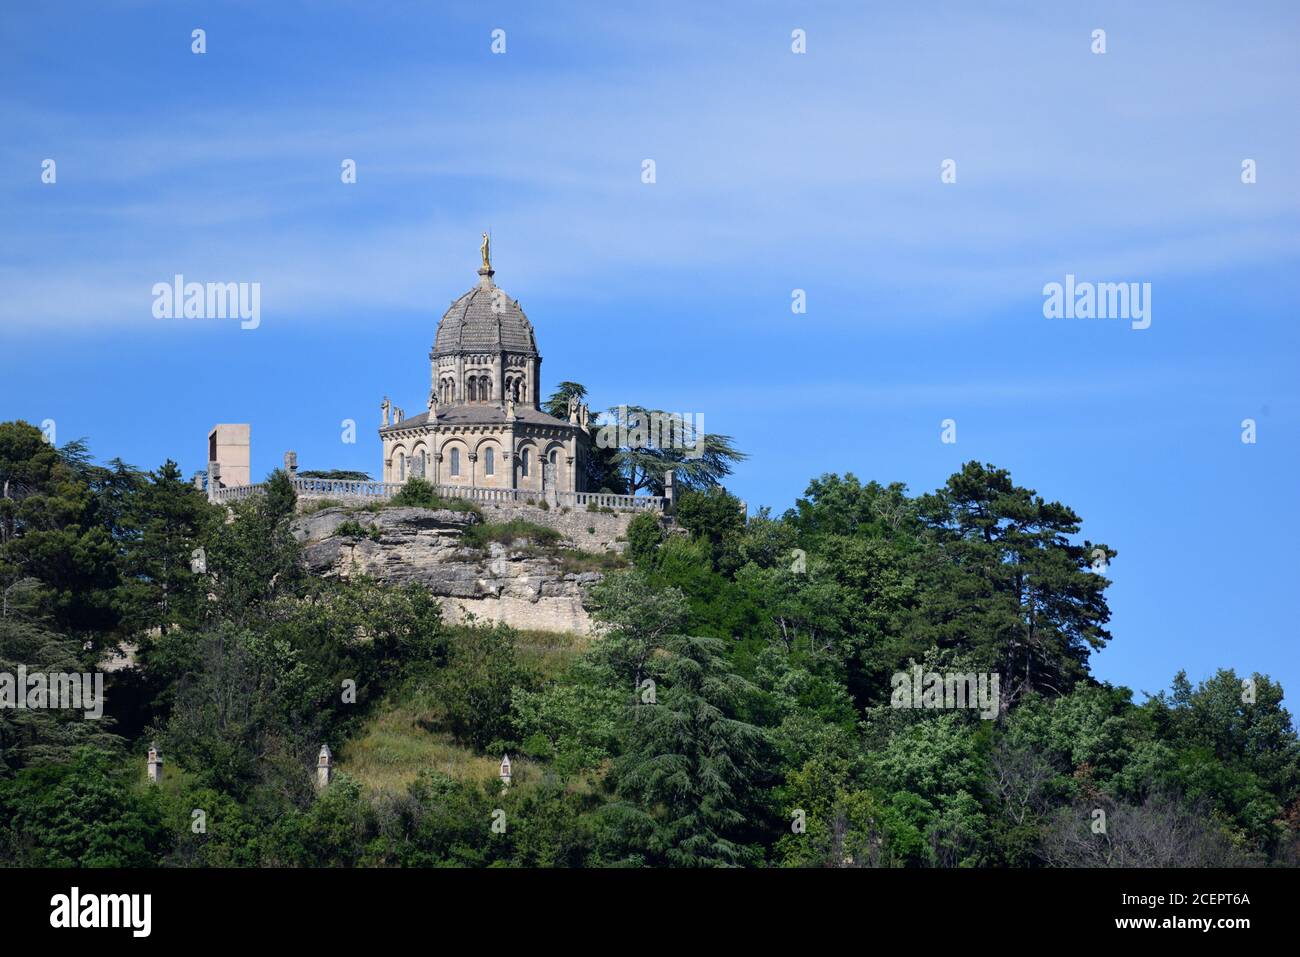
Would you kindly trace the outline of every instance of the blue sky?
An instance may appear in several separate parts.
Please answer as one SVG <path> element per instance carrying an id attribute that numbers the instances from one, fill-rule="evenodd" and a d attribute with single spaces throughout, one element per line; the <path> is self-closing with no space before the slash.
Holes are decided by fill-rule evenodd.
<path id="1" fill-rule="evenodd" d="M 379 468 L 379 399 L 422 410 L 434 327 L 448 303 L 474 283 L 480 230 L 491 229 L 497 278 L 537 326 L 545 387 L 565 378 L 586 383 L 595 409 L 628 401 L 697 414 L 752 455 L 729 486 L 751 505 L 786 509 L 814 475 L 840 471 L 929 491 L 967 459 L 987 461 L 1084 516 L 1084 534 L 1119 549 L 1110 570 L 1113 644 L 1093 660 L 1097 676 L 1143 691 L 1160 690 L 1180 666 L 1200 680 L 1222 665 L 1274 675 L 1294 694 L 1299 681 L 1292 596 L 1297 584 L 1297 312 L 1300 8 L 1293 3 L 538 4 L 336 3 L 6 3 L 0 27 L 0 419 L 55 420 L 59 442 L 86 435 L 96 453 L 152 468 L 171 456 L 189 473 L 203 466 L 206 430 L 216 422 L 251 422 L 255 474 L 297 449 L 302 468 Z M 262 324 L 153 318 L 151 286 L 179 272 L 194 281 L 261 283 Z M 1070 273 L 1082 280 L 1152 283 L 1152 323 L 1044 319 L 1042 287 Z M 792 29 L 807 30 L 807 54 L 790 52 Z M 1242 419 L 1257 420 L 1258 443 L 1241 443 Z M 191 53 L 192 29 L 207 30 L 207 53 Z M 940 183 L 940 163 L 956 159 L 957 183 Z M 791 314 L 794 288 L 807 290 L 807 314 Z M 357 183 L 340 183 L 342 160 L 357 161 Z M 340 422 L 356 419 L 358 442 L 342 443 Z M 41 183 L 43 159 L 56 159 L 57 183 Z M 957 444 L 939 441 L 946 418 L 957 421 Z M 1240 182 L 1245 158 L 1257 161 L 1258 182 Z M 1106 55 L 1089 52 L 1096 28 L 1106 30 Z M 657 182 L 640 182 L 645 158 L 655 159 Z M 506 30 L 506 54 L 489 49 L 496 28 Z"/>

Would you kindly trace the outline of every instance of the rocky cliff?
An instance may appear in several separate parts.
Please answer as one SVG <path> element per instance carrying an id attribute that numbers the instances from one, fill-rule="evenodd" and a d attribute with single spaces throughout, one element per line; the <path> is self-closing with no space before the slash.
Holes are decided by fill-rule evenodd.
<path id="1" fill-rule="evenodd" d="M 563 550 L 539 550 L 522 541 L 504 544 L 491 542 L 481 549 L 468 547 L 461 541 L 467 527 L 483 520 L 476 513 L 414 508 L 387 508 L 374 512 L 346 507 L 332 507 L 296 518 L 293 525 L 294 536 L 304 545 L 305 562 L 312 573 L 328 577 L 364 574 L 384 582 L 419 582 L 442 600 L 444 618 L 459 622 L 468 612 L 483 620 L 504 622 L 516 628 L 590 633 L 591 621 L 581 602 L 582 586 L 600 579 L 596 571 L 567 571 Z"/>

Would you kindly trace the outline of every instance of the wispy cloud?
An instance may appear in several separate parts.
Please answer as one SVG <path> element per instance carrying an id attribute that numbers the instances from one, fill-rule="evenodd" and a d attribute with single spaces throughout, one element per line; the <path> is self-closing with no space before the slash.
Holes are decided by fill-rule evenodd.
<path id="1" fill-rule="evenodd" d="M 177 272 L 261 280 L 282 321 L 352 316 L 357 310 L 422 304 L 431 288 L 456 290 L 469 283 L 477 228 L 491 225 L 505 276 L 537 293 L 579 285 L 599 300 L 645 286 L 644 274 L 728 273 L 741 283 L 778 269 L 826 291 L 878 283 L 912 286 L 918 311 L 945 321 L 1014 301 L 1065 271 L 1103 276 L 1171 275 L 1298 255 L 1300 188 L 1280 168 L 1299 143 L 1293 124 L 1271 124 L 1264 138 L 1248 115 L 1295 107 L 1299 73 L 1284 38 L 1227 20 L 1213 36 L 1114 7 L 1111 54 L 1091 57 L 1078 21 L 1059 15 L 1049 29 L 1016 13 L 994 21 L 949 5 L 919 36 L 910 18 L 868 16 L 848 6 L 810 26 L 811 54 L 790 55 L 784 18 L 768 11 L 760 29 L 702 13 L 682 28 L 607 13 L 599 51 L 586 50 L 583 72 L 529 60 L 525 37 L 556 46 L 583 43 L 577 24 L 532 17 L 515 41 L 519 65 L 394 63 L 336 105 L 285 108 L 270 89 L 227 107 L 170 114 L 168 123 L 139 110 L 109 117 L 10 103 L 9 176 L 0 191 L 15 214 L 0 235 L 9 294 L 0 304 L 0 326 L 146 322 L 148 284 Z M 59 154 L 60 185 L 36 187 L 34 148 Z M 1236 167 L 1247 152 L 1264 166 L 1258 187 L 1241 187 Z M 340 185 L 337 168 L 345 156 L 359 161 L 360 183 Z M 957 159 L 958 184 L 939 184 L 939 162 Z M 646 187 L 638 178 L 645 157 L 658 163 L 658 183 Z M 1222 52 L 1250 44 L 1248 66 Z M 100 291 L 95 310 L 85 309 L 91 288 Z"/>

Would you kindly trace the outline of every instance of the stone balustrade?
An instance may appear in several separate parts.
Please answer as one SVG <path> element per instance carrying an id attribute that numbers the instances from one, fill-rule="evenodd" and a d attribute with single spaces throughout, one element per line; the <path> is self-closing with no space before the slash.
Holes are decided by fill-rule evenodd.
<path id="1" fill-rule="evenodd" d="M 545 492 L 531 490 L 487 488 L 453 485 L 433 485 L 433 489 L 439 497 L 466 499 L 477 502 L 496 504 L 508 503 L 539 504 L 545 501 L 554 506 L 607 508 L 617 511 L 664 511 L 665 498 L 660 496 L 635 496 L 593 492 Z M 339 480 L 294 477 L 291 482 L 296 494 L 303 499 L 325 499 L 346 502 L 371 502 L 389 500 L 403 487 L 403 483 L 390 483 L 366 480 Z M 264 483 L 210 490 L 210 499 L 224 505 L 264 492 Z"/>

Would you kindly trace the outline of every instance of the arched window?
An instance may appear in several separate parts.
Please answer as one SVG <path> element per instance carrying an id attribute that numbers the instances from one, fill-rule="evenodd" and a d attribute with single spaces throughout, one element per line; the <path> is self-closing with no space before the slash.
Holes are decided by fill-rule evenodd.
<path id="1" fill-rule="evenodd" d="M 552 449 L 549 455 L 549 460 L 552 465 L 558 464 L 558 449 Z"/>
<path id="2" fill-rule="evenodd" d="M 466 399 L 471 402 L 475 401 L 477 397 L 477 380 L 475 376 L 470 376 L 467 381 L 466 386 Z"/>
<path id="3" fill-rule="evenodd" d="M 492 476 L 495 474 L 495 456 L 494 447 L 488 446 L 485 452 L 485 475 Z"/>
<path id="4" fill-rule="evenodd" d="M 406 477 L 406 458 L 404 452 L 398 452 L 398 459 L 399 481 L 405 481 Z"/>
<path id="5" fill-rule="evenodd" d="M 526 477 L 530 474 L 530 465 L 531 451 L 525 448 L 520 455 L 520 472 L 521 476 Z"/>
<path id="6" fill-rule="evenodd" d="M 458 447 L 451 450 L 450 467 L 450 474 L 453 476 L 460 476 L 460 451 Z"/>

